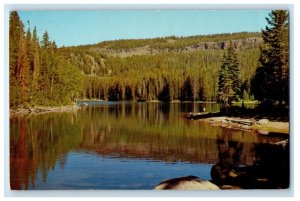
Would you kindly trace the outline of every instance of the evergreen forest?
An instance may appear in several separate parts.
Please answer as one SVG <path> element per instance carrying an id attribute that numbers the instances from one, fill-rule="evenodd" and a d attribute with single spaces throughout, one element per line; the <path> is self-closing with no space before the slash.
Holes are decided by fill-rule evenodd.
<path id="1" fill-rule="evenodd" d="M 217 101 L 229 106 L 233 101 L 246 100 L 258 100 L 262 102 L 288 102 L 288 11 L 272 11 L 267 19 L 266 29 L 261 32 L 249 33 L 249 32 L 202 35 L 183 37 L 172 36 L 159 38 L 106 41 L 95 44 L 67 47 L 58 47 L 50 38 L 52 33 L 44 32 L 42 38 L 38 38 L 38 28 L 30 26 L 28 21 L 28 29 L 24 31 L 24 25 L 17 12 L 10 12 L 9 34 L 9 55 L 10 107 L 28 107 L 40 105 L 51 106 L 72 104 L 78 100 L 106 100 L 117 101 L 121 100 L 136 101 Z M 281 92 L 271 96 L 279 87 Z M 258 83 L 266 83 L 264 88 Z"/>

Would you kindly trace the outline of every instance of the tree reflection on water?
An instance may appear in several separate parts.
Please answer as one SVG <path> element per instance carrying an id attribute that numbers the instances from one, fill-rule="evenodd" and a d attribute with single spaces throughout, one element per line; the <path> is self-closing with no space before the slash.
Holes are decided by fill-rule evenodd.
<path id="1" fill-rule="evenodd" d="M 196 164 L 219 164 L 221 170 L 227 175 L 235 173 L 241 175 L 248 169 L 247 176 L 255 173 L 259 179 L 267 179 L 275 184 L 266 187 L 274 188 L 288 186 L 289 167 L 288 163 L 289 153 L 287 148 L 284 152 L 268 144 L 285 139 L 282 137 L 269 137 L 256 135 L 248 132 L 236 131 L 212 126 L 194 121 L 186 120 L 183 116 L 190 108 L 183 104 L 175 104 L 169 105 L 167 110 L 160 104 L 137 103 L 133 104 L 93 107 L 88 107 L 73 113 L 53 113 L 12 118 L 10 120 L 10 183 L 12 189 L 35 189 L 38 175 L 47 183 L 47 174 L 58 166 L 63 168 L 67 162 L 67 156 L 71 151 L 83 154 L 87 152 L 110 158 L 121 158 L 142 159 L 152 161 L 162 161 L 168 163 L 174 162 Z M 250 184 L 246 188 L 256 188 L 261 187 Z"/>
<path id="2" fill-rule="evenodd" d="M 253 157 L 252 164 L 247 164 L 243 163 L 241 157 L 243 157 L 243 148 L 244 144 L 236 141 L 230 141 L 230 134 L 225 131 L 216 141 L 218 152 L 218 162 L 212 167 L 211 172 L 212 182 L 224 188 L 263 189 L 268 189 L 289 188 L 289 144 L 280 145 L 272 144 L 254 143 L 251 152 L 251 157 Z"/>

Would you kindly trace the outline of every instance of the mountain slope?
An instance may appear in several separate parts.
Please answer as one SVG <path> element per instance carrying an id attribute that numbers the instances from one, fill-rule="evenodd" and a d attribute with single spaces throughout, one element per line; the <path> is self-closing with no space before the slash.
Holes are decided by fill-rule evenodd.
<path id="1" fill-rule="evenodd" d="M 217 89 L 217 79 L 223 53 L 231 41 L 237 52 L 240 63 L 241 79 L 244 87 L 245 98 L 249 99 L 249 82 L 251 77 L 255 71 L 259 55 L 259 47 L 262 43 L 261 33 L 244 33 L 224 34 L 220 34 L 204 36 L 178 37 L 173 36 L 162 38 L 107 41 L 96 44 L 73 47 L 66 47 L 59 49 L 69 58 L 70 62 L 81 70 L 87 76 L 82 97 L 113 100 L 204 100 L 215 100 Z"/>

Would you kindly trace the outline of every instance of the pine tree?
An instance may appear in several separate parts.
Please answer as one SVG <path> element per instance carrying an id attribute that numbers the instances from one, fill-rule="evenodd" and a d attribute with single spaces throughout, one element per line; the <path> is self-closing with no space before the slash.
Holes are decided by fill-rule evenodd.
<path id="1" fill-rule="evenodd" d="M 19 98 L 19 86 L 18 82 L 19 70 L 18 71 L 19 61 L 18 63 L 20 46 L 19 44 L 20 38 L 20 34 L 24 35 L 23 34 L 23 25 L 21 21 L 17 12 L 13 10 L 10 14 L 9 29 L 9 69 L 10 97 L 10 107 L 13 107 L 18 106 Z"/>
<path id="2" fill-rule="evenodd" d="M 41 45 L 41 77 L 42 81 L 41 86 L 41 90 L 42 90 L 44 94 L 43 95 L 45 101 L 50 98 L 50 89 L 51 85 L 50 80 L 50 55 L 51 57 L 50 49 L 51 41 L 49 41 L 49 37 L 47 31 L 43 34 L 43 39 Z"/>
<path id="3" fill-rule="evenodd" d="M 12 11 L 10 15 L 9 28 L 9 64 L 10 74 L 10 78 L 12 78 L 17 75 L 18 57 L 19 48 L 20 34 L 24 35 L 23 34 L 23 25 L 21 21 L 17 12 L 16 11 Z"/>
<path id="4" fill-rule="evenodd" d="M 22 28 L 20 29 L 22 33 L 20 33 L 19 46 L 18 63 L 18 67 L 19 75 L 17 78 L 19 85 L 19 103 L 22 105 L 24 105 L 28 103 L 29 93 L 29 70 L 30 66 L 27 49 L 30 48 L 27 46 L 30 46 L 30 42 L 29 41 L 27 45 L 27 38 L 30 38 L 30 32 L 28 31 L 26 35 L 26 41 L 23 34 L 23 27 L 21 26 Z"/>
<path id="5" fill-rule="evenodd" d="M 50 42 L 49 49 L 49 72 L 50 88 L 50 97 L 53 98 L 54 94 L 53 95 L 53 90 L 54 80 L 56 76 L 57 76 L 55 72 L 56 72 L 57 62 L 56 50 L 57 48 L 55 42 L 53 41 L 54 42 Z"/>
<path id="6" fill-rule="evenodd" d="M 34 61 L 34 54 L 33 47 L 34 49 L 32 42 L 32 37 L 31 35 L 29 21 L 28 22 L 28 28 L 25 37 L 25 49 L 27 60 L 27 64 L 25 65 L 28 65 L 27 74 L 28 74 L 27 77 L 26 90 L 28 94 L 27 97 L 28 98 L 28 102 L 30 102 L 32 98 L 32 85 L 29 84 L 29 81 L 33 79 L 33 75 Z"/>
<path id="7" fill-rule="evenodd" d="M 40 50 L 39 44 L 39 40 L 37 36 L 37 32 L 36 27 L 34 27 L 33 32 L 32 40 L 32 44 L 33 48 L 32 47 L 33 53 L 33 72 L 32 85 L 32 89 L 33 93 L 34 93 L 39 90 L 39 83 L 41 82 L 40 71 L 40 58 L 39 48 Z"/>
<path id="8" fill-rule="evenodd" d="M 230 43 L 229 46 L 223 56 L 223 60 L 219 74 L 218 89 L 218 102 L 220 102 L 226 108 L 230 106 L 232 102 L 238 100 L 238 99 L 241 95 L 239 73 L 239 65 L 238 61 L 237 56 L 233 48 L 232 43 Z"/>
<path id="9" fill-rule="evenodd" d="M 288 53 L 288 12 L 284 10 L 274 10 L 269 14 L 269 18 L 266 18 L 268 25 L 263 31 L 263 35 L 264 45 L 261 49 L 261 54 L 259 60 L 259 65 L 254 76 L 251 81 L 251 92 L 254 94 L 255 98 L 263 102 L 270 102 L 279 101 L 279 105 L 283 103 L 283 101 L 288 101 L 289 88 L 288 87 L 289 72 Z"/>

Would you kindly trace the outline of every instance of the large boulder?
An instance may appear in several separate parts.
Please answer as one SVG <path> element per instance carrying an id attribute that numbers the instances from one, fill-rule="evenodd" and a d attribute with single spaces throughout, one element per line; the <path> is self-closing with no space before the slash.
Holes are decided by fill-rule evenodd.
<path id="1" fill-rule="evenodd" d="M 178 178 L 170 179 L 162 182 L 156 186 L 155 185 L 155 190 L 219 190 L 220 188 L 216 185 L 209 181 L 205 180 L 201 180 L 200 178 L 193 176 L 185 176 L 187 177 L 182 177 Z"/>
<path id="2" fill-rule="evenodd" d="M 257 123 L 260 125 L 265 125 L 269 123 L 269 120 L 267 119 L 260 119 Z"/>

